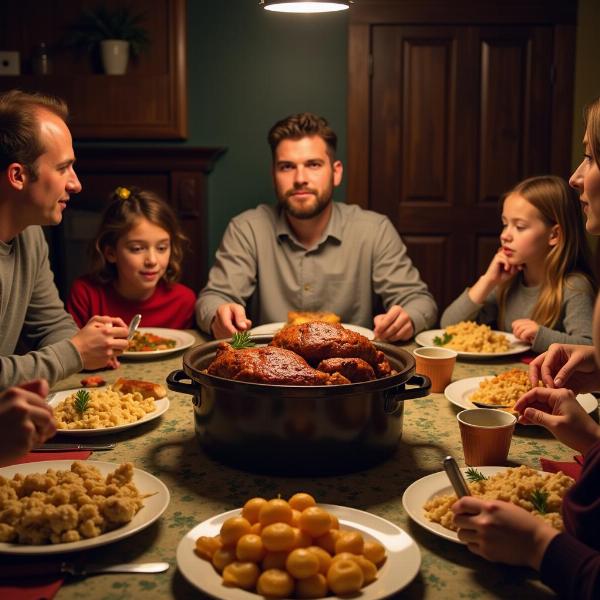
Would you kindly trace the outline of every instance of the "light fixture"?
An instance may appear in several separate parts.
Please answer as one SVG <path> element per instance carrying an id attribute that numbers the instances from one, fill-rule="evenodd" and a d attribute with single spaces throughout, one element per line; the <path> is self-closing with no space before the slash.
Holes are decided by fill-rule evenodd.
<path id="1" fill-rule="evenodd" d="M 260 0 L 260 5 L 267 10 L 277 12 L 300 13 L 311 13 L 334 12 L 348 9 L 354 0 L 264 0 Z"/>

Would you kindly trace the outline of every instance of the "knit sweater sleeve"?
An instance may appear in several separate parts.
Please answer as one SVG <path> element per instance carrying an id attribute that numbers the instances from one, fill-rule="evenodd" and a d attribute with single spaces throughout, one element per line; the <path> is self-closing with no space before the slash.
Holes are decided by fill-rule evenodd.
<path id="1" fill-rule="evenodd" d="M 547 350 L 551 343 L 592 345 L 592 321 L 595 292 L 587 279 L 580 275 L 573 275 L 566 281 L 564 291 L 564 298 L 562 310 L 562 318 L 561 331 L 544 327 L 540 327 L 537 333 L 532 346 L 533 351 L 542 353 Z"/>
<path id="2" fill-rule="evenodd" d="M 571 535 L 564 533 L 553 538 L 545 552 L 540 569 L 541 580 L 559 594 L 561 598 L 576 600 L 591 600 L 600 598 L 600 554 L 595 550 L 584 544 Z"/>
<path id="3" fill-rule="evenodd" d="M 30 351 L 23 354 L 16 354 L 16 345 L 5 349 L 0 358 L 0 387 L 4 388 L 24 381 L 41 377 L 46 378 L 51 385 L 60 379 L 80 370 L 83 366 L 80 355 L 70 340 L 79 330 L 70 315 L 65 311 L 63 304 L 58 295 L 49 263 L 47 246 L 42 232 L 39 227 L 27 229 L 19 240 L 19 262 L 15 265 L 9 302 L 16 305 L 9 308 L 3 318 L 2 329 L 9 341 L 19 339 Z"/>
<path id="4" fill-rule="evenodd" d="M 442 328 L 464 321 L 475 321 L 481 324 L 495 325 L 497 320 L 497 310 L 496 297 L 493 291 L 483 304 L 476 303 L 471 300 L 468 294 L 470 288 L 466 288 L 461 295 L 452 302 L 443 312 L 440 322 Z"/>

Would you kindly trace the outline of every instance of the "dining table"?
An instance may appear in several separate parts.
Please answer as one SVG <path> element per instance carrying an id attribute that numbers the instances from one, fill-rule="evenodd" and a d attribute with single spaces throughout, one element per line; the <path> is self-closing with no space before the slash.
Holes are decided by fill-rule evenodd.
<path id="1" fill-rule="evenodd" d="M 466 546 L 437 536 L 412 521 L 403 509 L 402 496 L 407 487 L 418 479 L 442 470 L 444 457 L 454 456 L 461 467 L 465 464 L 456 416 L 460 409 L 448 401 L 443 393 L 432 393 L 424 397 L 405 401 L 403 432 L 395 453 L 388 459 L 370 468 L 346 474 L 314 477 L 274 476 L 240 470 L 208 457 L 201 449 L 194 430 L 192 396 L 169 390 L 170 408 L 160 418 L 112 435 L 103 435 L 78 440 L 117 444 L 112 450 L 93 453 L 89 460 L 101 460 L 119 464 L 127 461 L 162 480 L 170 491 L 170 503 L 161 517 L 145 529 L 125 539 L 66 557 L 83 563 L 168 562 L 171 566 L 166 573 L 146 575 L 117 574 L 99 575 L 82 579 L 67 578 L 55 597 L 59 600 L 116 600 L 128 598 L 161 599 L 186 599 L 206 597 L 188 582 L 177 568 L 176 551 L 180 540 L 197 524 L 215 515 L 240 507 L 251 497 L 287 498 L 300 491 L 311 493 L 319 503 L 347 506 L 377 515 L 400 527 L 416 541 L 421 553 L 421 568 L 410 584 L 389 596 L 404 598 L 462 598 L 472 600 L 483 598 L 547 598 L 555 596 L 531 569 L 491 563 L 470 552 Z M 516 425 L 508 458 L 509 466 L 526 465 L 539 469 L 542 456 L 557 461 L 572 461 L 575 453 L 541 427 Z M 98 372 L 110 383 L 120 376 L 163 383 L 170 372 L 182 368 L 183 350 L 155 359 L 122 360 L 119 369 Z M 453 381 L 476 376 L 492 376 L 513 367 L 528 368 L 519 355 L 487 360 L 458 360 L 453 371 Z M 75 374 L 57 383 L 53 392 L 79 387 L 82 374 Z M 199 345 L 207 340 L 197 331 L 190 331 Z M 400 345 L 410 352 L 417 346 L 412 342 Z M 74 441 L 60 434 L 54 441 Z M 228 588 L 223 587 L 223 598 L 228 598 Z M 597 408 L 591 415 L 597 420 Z"/>

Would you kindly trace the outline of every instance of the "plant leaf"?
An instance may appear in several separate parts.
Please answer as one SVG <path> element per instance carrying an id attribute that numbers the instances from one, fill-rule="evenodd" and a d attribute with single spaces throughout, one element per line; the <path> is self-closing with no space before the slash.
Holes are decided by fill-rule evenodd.
<path id="1" fill-rule="evenodd" d="M 433 343 L 438 346 L 443 346 L 450 342 L 451 341 L 453 337 L 452 335 L 447 333 L 448 332 L 444 332 L 443 337 L 435 336 L 433 339 Z"/>
<path id="2" fill-rule="evenodd" d="M 530 499 L 535 509 L 541 514 L 547 514 L 547 502 L 549 495 L 548 491 L 542 490 L 535 490 L 531 495 Z"/>
<path id="3" fill-rule="evenodd" d="M 467 470 L 465 474 L 468 481 L 472 483 L 485 480 L 488 478 L 476 469 L 471 467 Z"/>
<path id="4" fill-rule="evenodd" d="M 244 331 L 242 332 L 236 332 L 232 337 L 231 342 L 231 346 L 236 350 L 253 347 L 256 345 L 248 331 Z"/>
<path id="5" fill-rule="evenodd" d="M 89 391 L 81 389 L 75 395 L 74 406 L 76 411 L 81 415 L 87 410 L 91 397 Z"/>

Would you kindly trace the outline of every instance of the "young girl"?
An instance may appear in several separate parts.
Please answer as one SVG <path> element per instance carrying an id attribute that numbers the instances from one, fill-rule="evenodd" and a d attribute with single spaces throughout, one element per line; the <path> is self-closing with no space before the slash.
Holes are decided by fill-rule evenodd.
<path id="1" fill-rule="evenodd" d="M 137 312 L 142 315 L 141 325 L 179 329 L 192 327 L 196 295 L 190 288 L 175 282 L 180 274 L 183 251 L 183 244 L 185 240 L 172 209 L 152 192 L 133 188 L 118 187 L 111 195 L 111 201 L 104 212 L 98 233 L 92 248 L 92 270 L 90 274 L 74 281 L 66 306 L 81 328 L 93 314 L 118 316 L 128 323 Z"/>
<path id="2" fill-rule="evenodd" d="M 467 319 L 492 325 L 504 331 L 512 331 L 516 337 L 530 344 L 535 352 L 544 352 L 551 343 L 591 344 L 591 325 L 596 285 L 589 258 L 589 250 L 584 235 L 581 206 L 570 192 L 565 181 L 555 176 L 539 176 L 524 180 L 503 197 L 501 247 L 492 260 L 487 270 L 471 288 L 464 291 L 444 312 L 441 319 L 442 328 Z"/>

